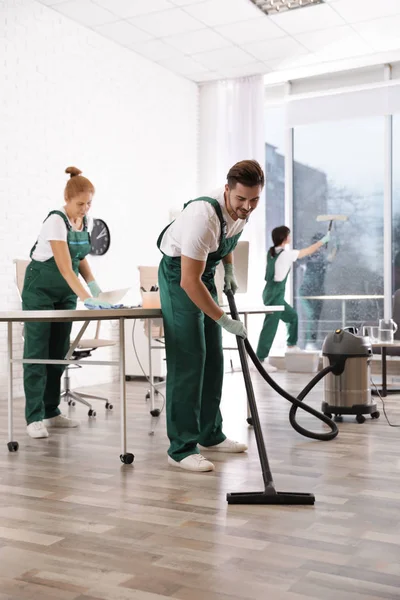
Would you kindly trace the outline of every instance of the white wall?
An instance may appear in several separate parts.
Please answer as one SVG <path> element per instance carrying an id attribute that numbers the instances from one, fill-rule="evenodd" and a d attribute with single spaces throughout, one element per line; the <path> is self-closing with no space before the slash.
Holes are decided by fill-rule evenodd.
<path id="1" fill-rule="evenodd" d="M 93 269 L 103 290 L 132 285 L 136 291 L 128 300 L 137 303 L 137 265 L 142 264 L 158 264 L 159 256 L 156 246 L 157 235 L 169 219 L 170 211 L 179 207 L 197 192 L 197 85 L 178 77 L 32 0 L 2 0 L 0 4 L 0 166 L 0 199 L 2 211 L 0 222 L 0 287 L 1 291 L 0 310 L 19 309 L 19 300 L 14 285 L 13 258 L 27 256 L 48 211 L 62 205 L 66 176 L 62 173 L 68 165 L 76 165 L 94 182 L 97 191 L 91 214 L 102 218 L 110 225 L 112 242 L 109 254 L 91 260 Z M 0 329 L 0 390 L 3 396 L 6 390 L 6 330 L 4 324 Z M 93 382 L 93 368 L 88 367 L 80 371 L 80 383 Z M 109 379 L 108 370 L 96 369 L 96 383 Z M 15 327 L 15 349 L 21 353 L 20 328 Z M 15 380 L 17 393 L 23 391 L 19 368 Z"/>

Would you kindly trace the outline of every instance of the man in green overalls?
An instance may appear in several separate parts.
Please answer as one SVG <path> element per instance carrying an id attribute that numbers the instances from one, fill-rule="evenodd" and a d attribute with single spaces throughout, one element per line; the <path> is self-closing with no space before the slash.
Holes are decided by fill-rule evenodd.
<path id="1" fill-rule="evenodd" d="M 191 471 L 211 471 L 215 466 L 199 453 L 198 444 L 214 452 L 244 452 L 248 446 L 226 438 L 222 430 L 222 418 L 220 410 L 223 376 L 222 328 L 245 339 L 246 333 L 243 324 L 228 317 L 218 305 L 214 276 L 217 265 L 223 260 L 225 272 L 225 290 L 237 291 L 232 254 L 244 227 L 251 213 L 257 206 L 264 184 L 264 174 L 259 164 L 252 160 L 245 160 L 234 165 L 228 173 L 225 187 L 208 196 L 198 198 L 187 203 L 177 219 L 162 232 L 158 240 L 158 246 L 163 254 L 159 270 L 159 286 L 164 323 L 167 365 L 167 432 L 170 442 L 168 461 L 171 465 Z"/>
<path id="2" fill-rule="evenodd" d="M 91 296 L 79 280 L 79 273 L 83 276 L 93 296 L 98 296 L 101 291 L 93 276 L 89 264 L 85 258 L 91 249 L 90 234 L 93 222 L 87 216 L 95 189 L 93 185 L 76 167 L 70 167 L 65 170 L 71 175 L 65 189 L 65 206 L 59 210 L 51 211 L 44 222 L 38 238 L 30 254 L 32 261 L 27 267 L 22 294 L 23 309 L 32 311 L 47 310 L 72 310 L 76 308 L 78 295 L 88 309 L 101 308 L 111 308 L 111 305 Z M 31 438 L 41 438 L 48 437 L 47 427 L 77 427 L 79 423 L 62 415 L 59 408 L 60 398 L 60 384 L 64 366 L 51 364 L 29 364 L 24 364 L 24 388 L 26 400 L 26 410 L 27 431 Z M 27 322 L 24 328 L 24 359 L 64 359 L 70 344 L 71 322 Z"/>

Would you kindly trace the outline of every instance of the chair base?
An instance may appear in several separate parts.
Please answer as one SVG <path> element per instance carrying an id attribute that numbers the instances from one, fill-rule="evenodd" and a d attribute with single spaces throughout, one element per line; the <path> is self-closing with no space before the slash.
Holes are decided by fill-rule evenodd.
<path id="1" fill-rule="evenodd" d="M 75 406 L 76 402 L 82 404 L 88 408 L 88 416 L 92 417 L 96 416 L 96 412 L 93 408 L 91 403 L 87 400 L 99 400 L 104 402 L 106 410 L 112 410 L 113 406 L 107 398 L 102 397 L 95 395 L 84 393 L 79 393 L 71 390 L 70 385 L 70 381 L 69 370 L 70 369 L 66 368 L 64 376 L 64 390 L 61 394 L 61 400 L 65 400 L 68 404 L 68 406 Z"/>

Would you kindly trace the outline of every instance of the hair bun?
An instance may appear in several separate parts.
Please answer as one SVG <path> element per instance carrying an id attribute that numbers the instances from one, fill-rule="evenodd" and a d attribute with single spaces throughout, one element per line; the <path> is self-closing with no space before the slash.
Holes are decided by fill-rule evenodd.
<path id="1" fill-rule="evenodd" d="M 71 166 L 67 168 L 66 167 L 65 171 L 68 175 L 69 173 L 71 178 L 82 174 L 82 171 L 75 167 Z"/>

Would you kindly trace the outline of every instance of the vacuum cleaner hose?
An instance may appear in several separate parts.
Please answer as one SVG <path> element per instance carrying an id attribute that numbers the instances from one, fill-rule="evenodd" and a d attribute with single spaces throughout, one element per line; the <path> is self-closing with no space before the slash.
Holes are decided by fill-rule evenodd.
<path id="1" fill-rule="evenodd" d="M 265 370 L 262 365 L 247 338 L 244 343 L 247 353 L 255 366 L 265 381 L 280 395 L 293 404 L 289 413 L 289 420 L 292 426 L 297 432 L 306 437 L 323 441 L 329 441 L 335 438 L 338 434 L 338 429 L 335 423 L 328 417 L 303 402 L 304 398 L 319 381 L 328 373 L 334 370 L 334 366 L 329 366 L 320 371 L 307 385 L 296 398 L 279 386 Z M 296 418 L 296 413 L 299 408 L 307 412 L 326 424 L 332 431 L 324 433 L 319 433 L 308 430 L 297 423 Z M 230 312 L 233 319 L 239 320 L 239 316 L 232 291 L 228 291 L 227 296 L 230 308 Z"/>

